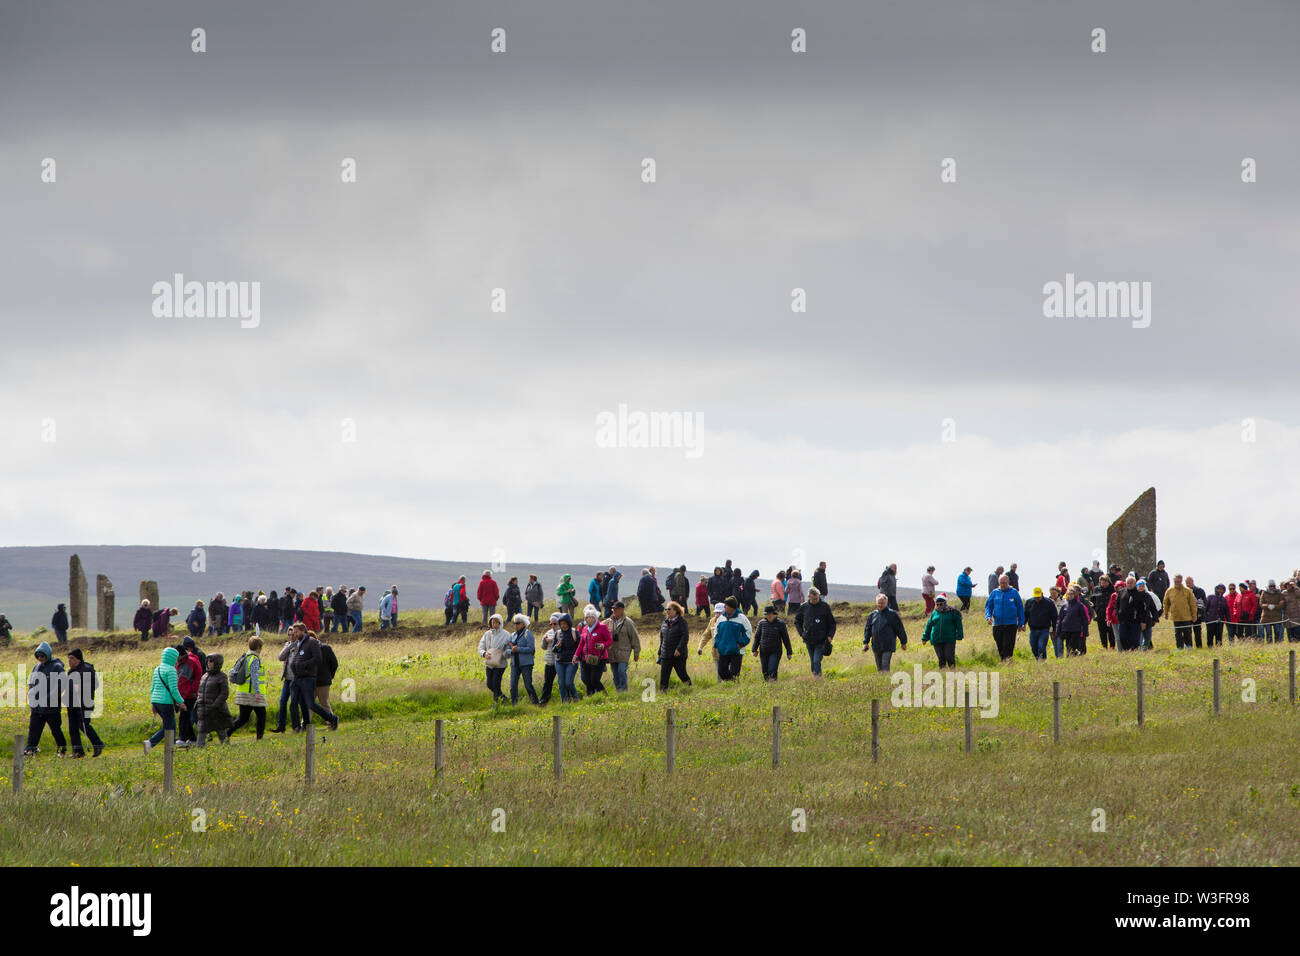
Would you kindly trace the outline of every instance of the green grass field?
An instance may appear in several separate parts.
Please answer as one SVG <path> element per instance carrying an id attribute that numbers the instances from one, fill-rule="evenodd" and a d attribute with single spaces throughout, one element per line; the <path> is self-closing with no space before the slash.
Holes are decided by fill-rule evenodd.
<path id="1" fill-rule="evenodd" d="M 95 724 L 109 748 L 101 759 L 57 759 L 49 735 L 26 765 L 23 794 L 11 795 L 11 740 L 28 725 L 24 704 L 4 710 L 0 860 L 4 865 L 561 864 L 800 864 L 1295 865 L 1300 859 L 1295 833 L 1300 813 L 1300 716 L 1289 702 L 1287 645 L 1246 644 L 1174 653 L 1170 627 L 1156 629 L 1157 651 L 1119 655 L 1091 644 L 1087 657 L 1035 663 L 1022 636 L 1016 660 L 997 668 L 991 634 L 979 614 L 969 615 L 957 666 L 1000 672 L 1000 714 L 975 721 L 975 750 L 965 754 L 962 710 L 891 707 L 891 684 L 859 649 L 864 608 L 836 605 L 840 632 L 823 681 L 813 679 L 800 641 L 777 686 L 761 682 L 757 659 L 747 654 L 743 677 L 734 685 L 718 685 L 708 656 L 691 658 L 693 685 L 643 700 L 642 680 L 656 677 L 657 624 L 642 636 L 646 651 L 630 671 L 631 692 L 564 705 L 493 708 L 474 649 L 482 628 L 434 625 L 434 612 L 407 613 L 395 638 L 374 631 L 336 643 L 341 665 L 333 690 L 342 728 L 318 733 L 316 786 L 303 786 L 303 736 L 238 733 L 231 745 L 175 753 L 175 792 L 162 792 L 162 752 L 144 755 L 139 742 L 159 725 L 148 711 L 148 678 L 162 648 L 155 641 L 141 649 L 129 636 L 73 636 L 106 682 L 106 712 Z M 904 604 L 910 649 L 895 656 L 895 669 L 933 668 L 933 651 L 920 644 L 920 606 Z M 0 671 L 29 667 L 36 638 L 15 634 L 14 646 L 0 650 Z M 552 776 L 551 716 L 563 715 L 564 778 Z M 441 781 L 433 773 L 434 717 L 446 718 L 446 769 Z M 665 708 L 676 707 L 676 774 L 665 773 Z M 870 759 L 870 701 L 881 699 L 881 759 Z M 1211 661 L 1222 660 L 1223 714 L 1211 714 Z M 1052 681 L 1062 684 L 1062 743 L 1052 743 Z M 772 706 L 782 707 L 782 763 L 772 769 Z M 1145 670 L 1146 727 L 1136 724 L 1135 670 Z M 233 661 L 242 645 L 226 640 L 207 645 Z M 338 703 L 345 678 L 355 681 L 355 703 Z M 1255 681 L 1257 701 L 1242 702 L 1242 680 Z"/>

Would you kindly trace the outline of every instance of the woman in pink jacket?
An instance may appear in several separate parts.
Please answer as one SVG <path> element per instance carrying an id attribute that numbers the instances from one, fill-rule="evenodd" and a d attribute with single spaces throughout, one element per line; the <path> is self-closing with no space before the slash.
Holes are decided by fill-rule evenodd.
<path id="1" fill-rule="evenodd" d="M 785 571 L 778 571 L 776 576 L 771 585 L 771 589 L 772 603 L 780 614 L 784 610 L 785 596 Z"/>
<path id="2" fill-rule="evenodd" d="M 609 649 L 612 643 L 610 631 L 607 625 L 599 620 L 598 612 L 594 605 L 588 604 L 584 610 L 584 623 L 579 630 L 579 641 L 573 658 L 581 663 L 581 676 L 589 697 L 598 691 L 606 692 L 601 680 L 609 657 Z"/>

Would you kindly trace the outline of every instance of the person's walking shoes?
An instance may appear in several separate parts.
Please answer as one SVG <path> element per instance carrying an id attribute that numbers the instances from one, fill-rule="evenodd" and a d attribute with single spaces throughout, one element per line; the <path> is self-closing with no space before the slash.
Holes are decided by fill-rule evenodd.
<path id="1" fill-rule="evenodd" d="M 104 750 L 104 745 L 101 743 L 93 747 L 92 757 L 97 757 L 101 756 Z"/>
<path id="2" fill-rule="evenodd" d="M 85 754 L 84 750 L 74 750 L 72 753 L 72 757 L 75 759 L 84 758 Z"/>

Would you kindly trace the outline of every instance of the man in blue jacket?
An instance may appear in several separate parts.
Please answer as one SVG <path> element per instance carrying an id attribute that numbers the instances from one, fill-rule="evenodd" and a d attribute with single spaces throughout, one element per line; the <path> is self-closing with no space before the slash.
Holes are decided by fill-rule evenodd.
<path id="1" fill-rule="evenodd" d="M 1004 573 L 999 576 L 996 587 L 986 599 L 985 610 L 986 619 L 992 626 L 993 635 L 1001 660 L 1010 660 L 1014 653 L 1017 631 L 1024 630 L 1025 619 L 1023 602 L 1018 592 L 1011 588 L 1008 576 Z"/>

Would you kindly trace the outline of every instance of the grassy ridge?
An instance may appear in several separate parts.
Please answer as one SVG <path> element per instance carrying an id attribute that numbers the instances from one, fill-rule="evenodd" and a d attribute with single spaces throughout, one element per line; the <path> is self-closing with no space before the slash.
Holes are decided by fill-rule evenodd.
<path id="1" fill-rule="evenodd" d="M 633 693 L 560 706 L 492 709 L 474 651 L 480 627 L 429 627 L 433 614 L 407 616 L 400 636 L 339 642 L 340 680 L 355 679 L 356 702 L 338 704 L 342 729 L 318 736 L 317 787 L 302 788 L 302 738 L 239 734 L 232 745 L 176 754 L 176 793 L 161 793 L 161 754 L 143 755 L 138 743 L 152 728 L 144 691 L 159 650 L 108 638 L 92 656 L 108 687 L 106 713 L 97 726 L 111 748 L 100 760 L 56 760 L 47 735 L 41 755 L 28 763 L 24 795 L 11 798 L 4 761 L 0 855 L 7 864 L 568 863 L 782 863 L 1295 864 L 1300 858 L 1293 835 L 1300 799 L 1297 715 L 1288 702 L 1286 646 L 1254 644 L 1173 654 L 1170 630 L 1157 629 L 1157 652 L 1120 655 L 1094 647 L 1085 658 L 1039 663 L 1022 656 L 1000 669 L 1000 715 L 976 722 L 976 753 L 965 754 L 960 710 L 891 707 L 890 682 L 858 651 L 863 607 L 837 607 L 842 629 L 823 681 L 812 680 L 800 645 L 777 686 L 763 684 L 751 656 L 737 685 L 717 685 L 708 657 L 691 658 L 694 685 L 643 701 L 640 681 L 656 676 L 652 638 L 630 677 Z M 976 615 L 959 650 L 959 667 L 983 666 L 994 655 L 990 631 Z M 933 665 L 933 653 L 919 644 L 919 608 L 903 606 L 912 641 L 895 666 Z M 550 716 L 564 715 L 565 778 L 558 784 L 551 775 Z M 434 716 L 447 718 L 447 769 L 441 782 L 432 773 Z M 677 712 L 677 774 L 664 773 L 664 720 L 668 704 Z M 881 761 L 870 760 L 869 716 L 871 697 L 882 699 Z M 1051 742 L 1051 681 L 1062 681 L 1063 744 Z M 1211 658 L 1222 659 L 1224 715 L 1211 717 Z M 782 766 L 771 769 L 771 707 L 782 706 Z M 1146 671 L 1146 728 L 1135 728 L 1134 670 Z M 4 711 L 6 755 L 27 713 Z M 0 651 L 0 669 L 12 669 L 27 650 Z M 1241 679 L 1257 682 L 1257 703 L 1241 701 Z M 192 830 L 193 810 L 206 810 L 206 833 Z M 1105 812 L 1106 832 L 1093 831 L 1097 809 Z M 801 810 L 807 831 L 791 829 Z"/>

